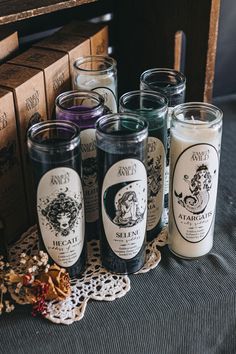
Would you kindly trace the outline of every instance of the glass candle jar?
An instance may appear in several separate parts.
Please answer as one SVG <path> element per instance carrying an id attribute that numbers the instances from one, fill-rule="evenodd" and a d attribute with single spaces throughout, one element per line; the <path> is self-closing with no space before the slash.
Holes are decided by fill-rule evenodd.
<path id="1" fill-rule="evenodd" d="M 56 100 L 56 118 L 62 120 L 71 121 L 77 124 L 80 128 L 81 148 L 83 172 L 83 183 L 85 203 L 86 235 L 88 239 L 98 238 L 98 220 L 99 216 L 98 207 L 98 193 L 97 170 L 96 145 L 95 142 L 95 123 L 97 119 L 108 112 L 107 108 L 104 104 L 104 100 L 102 96 L 96 92 L 86 91 L 68 91 L 59 95 Z"/>
<path id="2" fill-rule="evenodd" d="M 163 218 L 166 224 L 168 222 L 168 202 L 169 180 L 169 158 L 170 142 L 169 144 L 170 136 L 170 126 L 171 114 L 174 106 L 179 104 L 184 103 L 185 97 L 186 79 L 184 75 L 180 72 L 172 69 L 164 68 L 155 68 L 144 71 L 141 75 L 140 80 L 140 90 L 152 90 L 156 91 L 161 92 L 167 97 L 169 106 L 167 118 L 167 151 L 166 158 L 165 181 L 165 190 L 164 211 Z"/>
<path id="3" fill-rule="evenodd" d="M 139 114 L 142 118 L 148 122 L 148 136 L 147 159 L 148 196 L 147 229 L 147 240 L 150 241 L 156 237 L 162 228 L 162 216 L 164 204 L 164 176 L 166 160 L 166 144 L 167 136 L 166 119 L 168 104 L 167 98 L 162 94 L 152 91 L 132 91 L 126 93 L 120 98 L 119 107 L 120 112 L 127 112 Z"/>
<path id="4" fill-rule="evenodd" d="M 84 240 L 85 227 L 83 191 L 81 181 L 81 169 L 80 146 L 79 128 L 74 124 L 70 122 L 58 121 L 46 121 L 33 125 L 28 132 L 28 150 L 31 161 L 37 189 L 37 207 L 38 221 L 40 232 L 40 248 L 47 251 L 50 261 L 56 263 L 67 270 L 72 277 L 77 276 L 84 270 L 86 258 L 86 244 Z"/>
<path id="5" fill-rule="evenodd" d="M 186 103 L 175 107 L 172 114 L 170 144 L 170 202 L 169 225 L 169 246 L 172 252 L 181 257 L 188 258 L 193 258 L 205 255 L 211 250 L 213 243 L 218 177 L 222 127 L 222 111 L 213 105 L 205 103 Z"/>
<path id="6" fill-rule="evenodd" d="M 105 104 L 109 109 L 113 113 L 117 112 L 117 70 L 116 61 L 112 58 L 108 56 L 86 56 L 80 58 L 76 60 L 74 64 L 73 79 L 73 88 L 80 90 L 90 90 L 95 91 L 102 95 L 105 101 Z"/>
<path id="7" fill-rule="evenodd" d="M 114 114 L 101 117 L 96 124 L 96 141 L 98 154 L 99 168 L 98 174 L 99 179 L 101 222 L 101 252 L 102 264 L 110 271 L 123 274 L 136 272 L 142 267 L 145 261 L 145 250 L 147 211 L 147 183 L 146 160 L 147 138 L 148 133 L 147 122 L 141 119 L 137 115 L 126 113 Z"/>

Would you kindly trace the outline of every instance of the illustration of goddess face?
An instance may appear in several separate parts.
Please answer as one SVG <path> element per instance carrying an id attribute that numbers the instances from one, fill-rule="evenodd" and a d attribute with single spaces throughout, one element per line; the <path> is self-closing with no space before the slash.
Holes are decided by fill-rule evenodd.
<path id="1" fill-rule="evenodd" d="M 159 191 L 160 187 L 157 181 L 156 180 L 155 176 L 151 175 L 148 175 L 147 180 L 148 180 L 148 184 L 150 195 L 156 195 Z"/>
<path id="2" fill-rule="evenodd" d="M 83 179 L 85 186 L 90 187 L 94 186 L 97 181 L 97 165 L 96 158 L 89 158 L 83 161 Z"/>
<path id="3" fill-rule="evenodd" d="M 160 164 L 161 157 L 159 157 L 155 162 L 153 158 L 151 158 L 148 162 L 147 172 L 148 178 L 147 176 L 148 184 L 148 196 L 149 198 L 157 195 L 161 188 L 162 183 L 161 170 L 161 162 Z"/>
<path id="4" fill-rule="evenodd" d="M 70 225 L 71 215 L 69 212 L 63 212 L 57 215 L 57 220 L 59 224 L 60 229 L 64 230 L 68 229 Z"/>
<path id="5" fill-rule="evenodd" d="M 114 219 L 113 220 L 114 223 L 120 226 L 122 225 L 129 226 L 133 226 L 135 225 L 143 219 L 143 214 L 139 211 L 138 200 L 135 191 L 126 191 L 128 192 L 124 192 L 121 198 L 119 198 L 116 209 L 116 215 Z"/>
<path id="6" fill-rule="evenodd" d="M 190 212 L 194 214 L 199 214 L 203 212 L 206 208 L 208 204 L 210 196 L 209 192 L 212 186 L 212 178 L 211 174 L 208 169 L 207 165 L 203 164 L 197 168 L 196 172 L 191 180 L 188 175 L 184 175 L 184 181 L 189 185 L 189 191 L 184 197 L 182 192 L 178 193 L 175 190 L 174 192 L 179 204 L 184 208 Z"/>
<path id="7" fill-rule="evenodd" d="M 48 221 L 52 225 L 55 230 L 59 232 L 64 236 L 68 235 L 71 229 L 72 230 L 80 211 L 82 208 L 82 203 L 78 204 L 76 200 L 75 200 L 63 193 L 59 193 L 58 196 L 49 203 L 46 208 L 42 210 L 42 214 Z"/>

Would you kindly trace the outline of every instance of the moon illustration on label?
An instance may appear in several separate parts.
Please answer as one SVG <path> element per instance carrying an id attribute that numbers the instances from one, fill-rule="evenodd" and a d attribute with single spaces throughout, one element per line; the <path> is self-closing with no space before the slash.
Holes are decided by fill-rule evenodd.
<path id="1" fill-rule="evenodd" d="M 119 226 L 126 227 L 131 227 L 137 224 L 142 221 L 146 210 L 146 199 L 144 198 L 143 185 L 138 182 L 140 181 L 135 181 L 125 184 L 126 183 L 121 183 L 113 185 L 106 190 L 104 194 L 104 204 L 106 212 L 110 219 L 113 223 Z"/>

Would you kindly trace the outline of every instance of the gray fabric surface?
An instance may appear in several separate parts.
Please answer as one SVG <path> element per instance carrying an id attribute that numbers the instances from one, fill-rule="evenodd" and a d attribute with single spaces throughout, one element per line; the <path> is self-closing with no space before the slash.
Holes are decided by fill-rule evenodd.
<path id="1" fill-rule="evenodd" d="M 80 321 L 69 326 L 53 324 L 46 320 L 31 317 L 29 307 L 19 306 L 15 312 L 1 316 L 0 321 L 0 353 L 92 353 L 177 353 L 181 354 L 236 353 L 236 191 L 235 185 L 236 177 L 236 95 L 221 99 L 217 99 L 215 103 L 224 110 L 224 121 L 222 149 L 214 244 L 212 251 L 207 255 L 198 260 L 190 261 L 178 259 L 171 254 L 167 248 L 162 249 L 162 261 L 156 269 L 144 275 L 131 275 L 131 290 L 124 297 L 113 302 L 92 302 L 88 304 L 84 318 Z"/>

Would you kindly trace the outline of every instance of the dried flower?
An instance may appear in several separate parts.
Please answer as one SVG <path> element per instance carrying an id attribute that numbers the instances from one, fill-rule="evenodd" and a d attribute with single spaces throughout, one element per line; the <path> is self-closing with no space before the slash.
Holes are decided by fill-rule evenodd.
<path id="1" fill-rule="evenodd" d="M 46 273 L 43 273 L 39 275 L 38 280 L 45 283 L 49 285 L 48 291 L 46 294 L 45 299 L 48 300 L 63 300 L 69 296 L 71 292 L 70 283 L 70 279 L 68 274 L 64 268 L 61 268 L 55 264 L 51 266 L 50 267 Z"/>
<path id="2" fill-rule="evenodd" d="M 15 305 L 11 304 L 10 303 L 7 299 L 5 302 L 5 311 L 8 313 L 13 311 L 15 307 L 13 306 Z"/>
<path id="3" fill-rule="evenodd" d="M 29 303 L 33 305 L 33 310 L 32 315 L 34 316 L 38 314 L 45 316 L 47 315 L 47 301 L 56 300 L 63 300 L 70 295 L 71 291 L 70 284 L 70 279 L 68 274 L 65 269 L 61 268 L 55 264 L 50 266 L 48 263 L 48 255 L 41 250 L 38 255 L 31 257 L 24 253 L 21 254 L 17 270 L 11 268 L 11 264 L 3 262 L 3 257 L 0 255 L 0 314 L 4 311 L 9 313 L 15 308 L 7 299 L 4 302 L 3 295 L 7 293 L 9 287 L 14 290 L 14 298 L 20 297 L 24 299 L 25 303 Z"/>
<path id="4" fill-rule="evenodd" d="M 11 303 L 7 300 L 4 301 L 4 295 L 7 294 L 8 289 L 7 288 L 7 283 L 5 278 L 6 274 L 7 271 L 8 273 L 9 263 L 4 263 L 4 257 L 2 256 L 0 256 L 0 316 L 2 313 L 4 309 L 6 313 L 7 312 L 11 312 L 14 308 L 14 305 L 10 304 Z"/>

